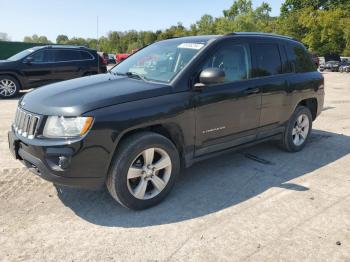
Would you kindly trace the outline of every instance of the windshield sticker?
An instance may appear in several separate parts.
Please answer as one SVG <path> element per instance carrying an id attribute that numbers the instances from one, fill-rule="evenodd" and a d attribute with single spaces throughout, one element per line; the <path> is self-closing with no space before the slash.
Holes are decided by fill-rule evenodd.
<path id="1" fill-rule="evenodd" d="M 30 49 L 27 50 L 31 53 L 35 51 L 36 50 Z"/>
<path id="2" fill-rule="evenodd" d="M 179 45 L 178 48 L 194 49 L 197 50 L 201 49 L 204 45 L 205 44 L 195 43 L 183 43 Z"/>

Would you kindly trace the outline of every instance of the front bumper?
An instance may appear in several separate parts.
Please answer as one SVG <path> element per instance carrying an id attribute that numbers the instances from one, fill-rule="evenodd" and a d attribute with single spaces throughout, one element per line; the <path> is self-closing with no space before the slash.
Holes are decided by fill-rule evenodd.
<path id="1" fill-rule="evenodd" d="M 99 177 L 93 177 L 90 171 L 94 170 L 93 163 L 87 161 L 83 166 L 81 163 L 81 156 L 78 155 L 74 149 L 74 145 L 67 147 L 61 147 L 63 146 L 55 147 L 51 146 L 47 147 L 43 146 L 34 146 L 24 142 L 12 131 L 8 132 L 9 148 L 13 156 L 24 164 L 30 171 L 48 181 L 61 185 L 85 189 L 97 190 L 104 186 L 105 176 Z M 64 169 L 59 166 L 58 161 L 60 157 L 65 157 L 67 160 L 67 168 Z M 76 171 L 79 171 L 80 176 L 78 176 Z M 86 174 L 87 176 L 81 176 L 82 174 Z"/>

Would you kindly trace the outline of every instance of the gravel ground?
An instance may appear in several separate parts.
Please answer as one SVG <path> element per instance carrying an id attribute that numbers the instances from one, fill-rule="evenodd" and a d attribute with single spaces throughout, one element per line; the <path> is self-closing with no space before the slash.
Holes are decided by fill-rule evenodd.
<path id="1" fill-rule="evenodd" d="M 183 172 L 173 192 L 163 203 L 149 210 L 137 212 L 126 210 L 113 201 L 106 191 L 94 192 L 56 187 L 32 174 L 11 158 L 7 148 L 7 131 L 14 116 L 17 100 L 1 100 L 0 118 L 0 261 L 198 261 L 350 261 L 350 74 L 325 73 L 326 85 L 326 99 L 324 112 L 314 124 L 314 130 L 309 145 L 300 153 L 292 154 L 281 151 L 271 143 L 267 143 L 200 163 Z M 248 154 L 261 158 L 262 162 L 252 160 Z"/>

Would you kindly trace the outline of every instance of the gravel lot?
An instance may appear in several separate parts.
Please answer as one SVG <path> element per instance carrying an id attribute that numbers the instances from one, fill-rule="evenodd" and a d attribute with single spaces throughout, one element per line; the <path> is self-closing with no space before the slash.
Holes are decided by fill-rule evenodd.
<path id="1" fill-rule="evenodd" d="M 197 164 L 183 173 L 171 195 L 160 205 L 149 210 L 138 212 L 126 210 L 113 201 L 106 191 L 92 192 L 56 187 L 32 174 L 11 158 L 7 148 L 7 131 L 14 116 L 17 100 L 0 100 L 0 257 L 2 261 L 204 261 L 350 261 L 350 74 L 326 73 L 326 100 L 324 112 L 314 124 L 314 131 L 309 144 L 302 152 L 295 154 L 283 152 L 269 142 L 240 152 L 223 156 Z M 248 153 L 267 161 L 258 162 L 248 158 Z"/>

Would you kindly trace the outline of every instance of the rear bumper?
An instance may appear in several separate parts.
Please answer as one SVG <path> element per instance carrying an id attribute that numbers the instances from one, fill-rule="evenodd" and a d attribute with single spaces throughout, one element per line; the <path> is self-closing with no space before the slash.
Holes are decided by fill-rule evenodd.
<path id="1" fill-rule="evenodd" d="M 31 146 L 24 143 L 18 138 L 14 132 L 10 131 L 8 135 L 9 137 L 10 150 L 13 155 L 19 160 L 33 173 L 48 181 L 61 185 L 78 188 L 93 190 L 97 190 L 103 187 L 105 181 L 104 177 L 73 177 L 71 170 L 77 167 L 70 166 L 75 162 L 70 159 L 70 165 L 68 169 L 64 170 L 59 168 L 52 163 L 49 163 L 46 157 L 43 157 L 43 148 L 36 146 Z M 67 151 L 66 148 L 61 148 L 56 150 L 56 154 L 60 155 L 64 155 L 71 159 L 75 157 L 72 155 L 67 155 Z M 89 167 L 86 166 L 81 168 L 81 172 L 84 173 L 84 170 Z M 46 156 L 49 157 L 53 156 Z"/>

